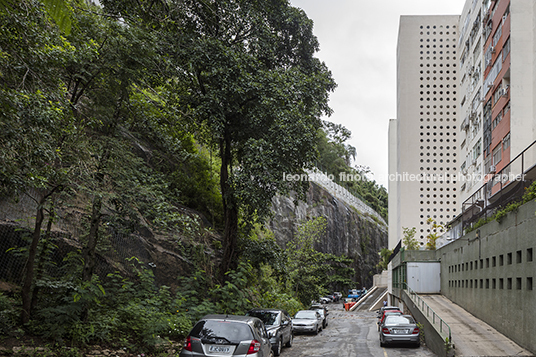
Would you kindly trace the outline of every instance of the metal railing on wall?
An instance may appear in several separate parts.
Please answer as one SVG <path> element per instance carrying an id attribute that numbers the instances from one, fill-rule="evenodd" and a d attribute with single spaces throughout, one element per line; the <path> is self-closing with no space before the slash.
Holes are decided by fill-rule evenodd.
<path id="1" fill-rule="evenodd" d="M 462 213 L 460 216 L 463 228 L 475 223 L 479 218 L 486 218 L 492 214 L 498 208 L 503 207 L 509 203 L 521 199 L 526 187 L 534 180 L 535 175 L 530 173 L 534 168 L 534 163 L 536 159 L 536 141 L 534 141 L 497 173 L 487 174 L 487 181 L 462 203 Z"/>
<path id="2" fill-rule="evenodd" d="M 439 325 L 439 332 L 442 334 L 448 332 L 448 337 L 449 343 L 452 343 L 451 327 L 431 308 L 429 306 L 423 299 L 404 282 L 400 282 L 400 283 L 393 284 L 396 288 L 406 290 L 409 297 L 416 305 L 419 309 L 432 323 L 432 325 Z"/>

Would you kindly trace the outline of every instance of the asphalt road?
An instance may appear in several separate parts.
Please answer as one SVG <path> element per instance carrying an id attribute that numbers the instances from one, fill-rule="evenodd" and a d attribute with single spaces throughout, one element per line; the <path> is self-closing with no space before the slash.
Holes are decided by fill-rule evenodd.
<path id="1" fill-rule="evenodd" d="M 437 356 L 425 346 L 417 348 L 412 346 L 396 345 L 385 347 L 380 347 L 376 321 L 377 323 L 376 313 L 367 311 L 345 312 L 341 303 L 332 303 L 327 305 L 329 310 L 328 321 L 328 326 L 317 335 L 310 335 L 300 334 L 295 336 L 293 346 L 289 348 L 284 347 L 280 356 L 285 357 L 353 357 L 359 356 L 388 357 L 408 356 L 417 357 Z"/>

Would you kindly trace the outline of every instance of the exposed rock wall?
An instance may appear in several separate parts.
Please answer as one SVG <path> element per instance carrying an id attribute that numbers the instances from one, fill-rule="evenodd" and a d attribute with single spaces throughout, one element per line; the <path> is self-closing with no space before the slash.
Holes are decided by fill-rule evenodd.
<path id="1" fill-rule="evenodd" d="M 311 183 L 305 202 L 300 200 L 296 205 L 293 197 L 276 196 L 271 203 L 274 216 L 267 226 L 274 232 L 277 243 L 284 248 L 289 240 L 296 234 L 298 226 L 303 222 L 315 217 L 322 216 L 327 219 L 327 230 L 324 239 L 317 243 L 315 247 L 319 252 L 345 255 L 354 259 L 354 263 L 356 287 L 368 287 L 372 285 L 373 275 L 379 272 L 375 267 L 379 260 L 379 251 L 387 246 L 387 228 L 384 224 L 374 217 L 362 214 L 352 207 L 332 195 L 315 183 Z"/>

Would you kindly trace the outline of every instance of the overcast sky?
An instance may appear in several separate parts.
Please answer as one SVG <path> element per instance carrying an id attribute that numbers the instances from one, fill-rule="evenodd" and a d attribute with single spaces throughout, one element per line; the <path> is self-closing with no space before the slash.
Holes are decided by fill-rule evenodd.
<path id="1" fill-rule="evenodd" d="M 396 48 L 400 15 L 460 15 L 466 0 L 290 0 L 291 4 L 304 10 L 314 22 L 314 33 L 320 42 L 320 51 L 316 54 L 330 69 L 338 86 L 331 96 L 330 105 L 334 112 L 328 120 L 333 122 L 342 124 L 353 132 L 349 144 L 357 148 L 356 164 L 370 167 L 376 181 L 387 188 L 388 158 L 388 120 L 396 117 Z"/>

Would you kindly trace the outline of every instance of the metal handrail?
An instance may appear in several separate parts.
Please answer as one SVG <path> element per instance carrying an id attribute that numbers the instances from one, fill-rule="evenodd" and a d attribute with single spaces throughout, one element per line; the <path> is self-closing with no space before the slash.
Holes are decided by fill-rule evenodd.
<path id="1" fill-rule="evenodd" d="M 498 172 L 492 175 L 489 179 L 468 198 L 462 203 L 462 213 L 461 211 L 462 223 L 463 221 L 463 214 L 467 211 L 466 206 L 473 207 L 476 203 L 478 197 L 484 197 L 483 202 L 483 207 L 481 207 L 481 211 L 486 210 L 489 205 L 488 200 L 486 196 L 487 192 L 487 189 L 491 190 L 491 187 L 497 185 L 495 184 L 500 184 L 499 192 L 498 190 L 494 195 L 498 194 L 502 197 L 504 186 L 503 173 L 508 171 L 517 160 L 520 159 L 521 167 L 521 180 L 525 182 L 524 175 L 527 173 L 525 165 L 525 153 L 535 145 L 536 145 L 536 140 L 529 145 L 520 153 L 515 157 L 509 161 L 509 163 Z"/>
<path id="2" fill-rule="evenodd" d="M 402 282 L 397 284 L 402 284 L 405 286 L 405 290 L 408 290 L 409 297 L 416 303 L 418 307 L 423 313 L 426 312 L 427 318 L 430 318 L 430 311 L 432 314 L 432 323 L 436 325 L 436 316 L 439 320 L 439 325 L 440 333 L 444 332 L 443 331 L 443 325 L 448 328 L 448 335 L 449 343 L 452 343 L 451 330 L 450 326 L 438 315 L 425 302 L 417 293 L 412 290 L 406 282 Z"/>

